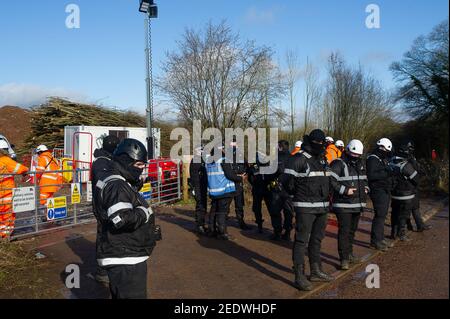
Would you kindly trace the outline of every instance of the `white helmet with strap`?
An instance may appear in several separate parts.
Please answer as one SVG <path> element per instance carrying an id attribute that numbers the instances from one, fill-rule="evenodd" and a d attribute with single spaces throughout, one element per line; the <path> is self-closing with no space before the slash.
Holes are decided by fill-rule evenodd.
<path id="1" fill-rule="evenodd" d="M 328 136 L 325 138 L 325 142 L 330 143 L 334 143 L 334 139 L 330 136 Z"/>
<path id="2" fill-rule="evenodd" d="M 47 151 L 49 150 L 46 145 L 40 145 L 36 148 L 36 152 L 42 152 Z"/>
<path id="3" fill-rule="evenodd" d="M 377 145 L 380 146 L 384 147 L 387 151 L 392 151 L 392 142 L 387 138 L 381 138 L 381 139 L 377 141 Z"/>
<path id="4" fill-rule="evenodd" d="M 344 147 L 345 146 L 343 141 L 341 140 L 337 140 L 335 143 L 336 146 L 339 147 Z"/>
<path id="5" fill-rule="evenodd" d="M 299 141 L 296 141 L 295 144 L 296 149 L 297 147 L 300 148 L 301 148 L 301 147 L 303 143 L 300 139 Z"/>
<path id="6" fill-rule="evenodd" d="M 9 146 L 7 142 L 5 140 L 1 139 L 0 142 L 0 149 L 4 149 L 9 150 Z"/>
<path id="7" fill-rule="evenodd" d="M 348 152 L 360 155 L 362 155 L 364 149 L 363 144 L 360 140 L 354 139 L 349 142 L 346 148 Z"/>

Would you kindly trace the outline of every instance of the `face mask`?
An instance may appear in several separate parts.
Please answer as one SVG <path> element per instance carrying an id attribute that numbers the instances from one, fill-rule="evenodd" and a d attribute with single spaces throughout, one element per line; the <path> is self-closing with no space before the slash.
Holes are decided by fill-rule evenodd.
<path id="1" fill-rule="evenodd" d="M 313 142 L 309 145 L 311 145 L 311 147 L 313 155 L 320 155 L 325 149 L 324 145 L 322 144 L 318 144 Z"/>

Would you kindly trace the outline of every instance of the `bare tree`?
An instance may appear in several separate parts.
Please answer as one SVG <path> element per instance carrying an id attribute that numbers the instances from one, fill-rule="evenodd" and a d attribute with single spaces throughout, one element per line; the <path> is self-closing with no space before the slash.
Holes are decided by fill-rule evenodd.
<path id="1" fill-rule="evenodd" d="M 307 62 L 305 67 L 304 74 L 305 89 L 304 96 L 304 127 L 303 136 L 309 129 L 311 124 L 311 115 L 312 111 L 317 105 L 320 101 L 321 93 L 318 82 L 318 71 L 310 62 L 308 57 Z"/>
<path id="2" fill-rule="evenodd" d="M 321 120 L 324 129 L 337 138 L 347 141 L 354 138 L 360 139 L 363 143 L 367 143 L 375 138 L 385 134 L 384 125 L 386 121 L 394 116 L 393 109 L 393 105 L 388 94 L 384 91 L 379 82 L 365 72 L 361 67 L 355 68 L 349 66 L 345 63 L 344 59 L 337 54 L 332 54 L 329 59 L 327 84 L 325 95 L 320 106 Z"/>
<path id="3" fill-rule="evenodd" d="M 296 110 L 295 103 L 296 97 L 295 93 L 296 89 L 296 85 L 300 77 L 300 69 L 298 59 L 298 52 L 294 50 L 288 50 L 286 53 L 287 72 L 286 73 L 286 82 L 290 105 L 290 123 L 291 129 L 290 138 L 291 142 L 294 142 L 295 122 L 295 116 Z"/>
<path id="4" fill-rule="evenodd" d="M 264 120 L 268 113 L 276 113 L 265 109 L 284 94 L 285 90 L 281 74 L 278 68 L 272 61 L 273 52 L 269 47 L 258 46 L 252 41 L 243 41 L 223 22 L 217 25 L 209 23 L 203 31 L 186 30 L 176 50 L 167 54 L 166 60 L 162 67 L 163 75 L 157 82 L 158 87 L 178 109 L 181 120 L 190 124 L 194 120 L 201 120 L 204 125 L 221 129 L 228 127 L 246 127 L 255 125 Z"/>

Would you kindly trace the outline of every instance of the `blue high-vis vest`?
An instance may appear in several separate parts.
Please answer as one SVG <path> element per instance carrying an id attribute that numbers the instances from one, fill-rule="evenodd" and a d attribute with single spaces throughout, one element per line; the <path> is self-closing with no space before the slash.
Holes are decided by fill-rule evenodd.
<path id="1" fill-rule="evenodd" d="M 206 165 L 208 182 L 208 192 L 210 196 L 214 197 L 221 196 L 225 194 L 233 192 L 236 190 L 234 182 L 227 179 L 222 168 L 221 164 L 225 158 L 221 158 L 216 162 L 209 163 Z"/>

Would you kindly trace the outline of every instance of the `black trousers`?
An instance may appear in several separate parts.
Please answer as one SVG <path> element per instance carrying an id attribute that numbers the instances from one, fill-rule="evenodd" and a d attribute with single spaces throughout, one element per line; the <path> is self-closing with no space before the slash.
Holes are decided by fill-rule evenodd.
<path id="1" fill-rule="evenodd" d="M 263 220 L 262 215 L 262 201 L 264 200 L 266 207 L 270 208 L 270 192 L 266 189 L 265 185 L 253 185 L 252 190 L 253 203 L 252 204 L 252 209 L 254 213 L 256 222 L 258 224 L 262 224 Z"/>
<path id="2" fill-rule="evenodd" d="M 373 203 L 374 211 L 374 216 L 372 221 L 371 238 L 371 243 L 374 244 L 379 243 L 384 240 L 384 226 L 387 214 L 389 209 L 391 196 L 390 196 L 389 192 L 382 190 L 372 190 L 371 199 Z"/>
<path id="3" fill-rule="evenodd" d="M 289 198 L 285 197 L 279 192 L 271 192 L 271 199 L 270 204 L 269 211 L 271 218 L 272 226 L 275 233 L 281 233 L 283 229 L 287 231 L 291 231 L 293 227 L 292 222 L 293 224 L 293 207 L 291 202 Z M 281 212 L 283 211 L 283 217 Z"/>
<path id="4" fill-rule="evenodd" d="M 393 200 L 392 204 L 391 219 L 391 233 L 394 235 L 398 235 L 401 230 L 405 230 L 408 222 L 412 213 L 413 209 L 410 201 L 399 201 Z"/>
<path id="5" fill-rule="evenodd" d="M 317 263 L 321 263 L 320 253 L 321 247 L 321 242 L 325 235 L 325 230 L 327 223 L 328 214 L 326 213 L 317 214 L 305 213 L 300 212 L 298 208 L 295 208 L 296 219 L 295 240 L 293 247 L 293 261 L 294 265 L 304 265 L 304 258 L 306 250 L 306 246 L 308 245 L 308 255 L 310 264 Z"/>
<path id="6" fill-rule="evenodd" d="M 341 260 L 349 260 L 350 254 L 353 254 L 353 244 L 356 231 L 358 229 L 358 225 L 360 217 L 360 213 L 339 213 L 336 214 L 338 222 L 338 252 Z"/>
<path id="7" fill-rule="evenodd" d="M 229 210 L 229 207 L 233 198 L 231 197 L 226 197 L 217 199 L 213 198 L 211 204 L 211 212 L 209 220 L 210 222 L 210 229 L 217 230 L 219 234 L 227 234 L 226 228 L 227 228 L 226 222 L 226 218 Z"/>
<path id="8" fill-rule="evenodd" d="M 236 194 L 234 198 L 235 210 L 236 216 L 239 220 L 243 220 L 244 218 L 244 204 L 245 206 L 244 190 L 243 185 L 240 183 L 235 183 L 236 187 Z"/>
<path id="9" fill-rule="evenodd" d="M 196 203 L 195 212 L 195 219 L 198 226 L 204 226 L 205 224 L 205 220 L 207 205 L 207 192 L 206 188 L 202 187 L 195 187 L 195 199 Z"/>
<path id="10" fill-rule="evenodd" d="M 147 262 L 145 261 L 134 265 L 115 265 L 106 267 L 110 283 L 109 284 L 112 299 L 147 299 Z"/>
<path id="11" fill-rule="evenodd" d="M 420 208 L 413 208 L 412 211 L 412 215 L 413 217 L 417 228 L 419 229 L 424 227 L 424 222 L 422 216 L 420 212 Z M 409 218 L 407 221 L 407 224 L 411 225 L 412 228 L 411 220 Z"/>

